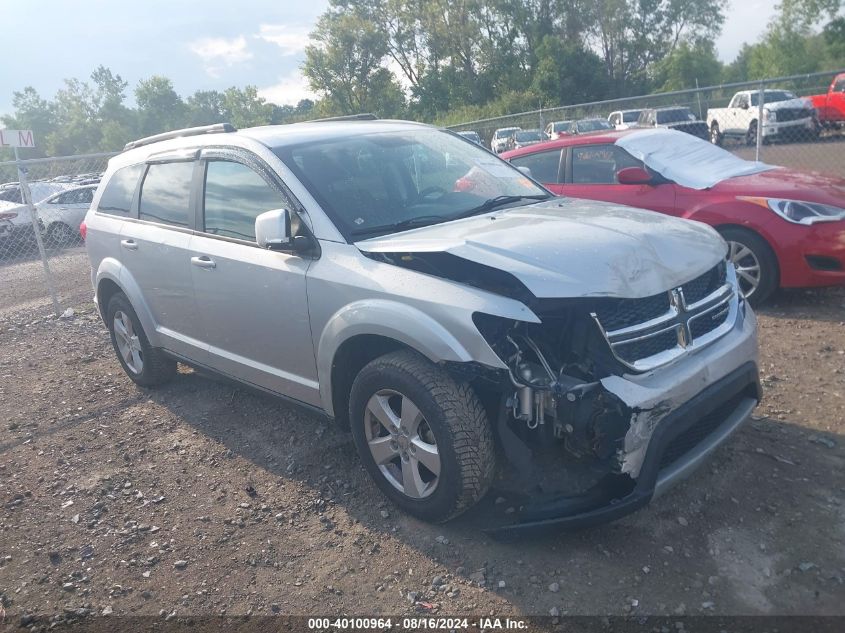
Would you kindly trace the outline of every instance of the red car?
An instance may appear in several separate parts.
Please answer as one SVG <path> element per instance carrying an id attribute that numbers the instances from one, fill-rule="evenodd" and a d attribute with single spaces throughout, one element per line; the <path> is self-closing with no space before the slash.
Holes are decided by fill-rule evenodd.
<path id="1" fill-rule="evenodd" d="M 814 106 L 817 110 L 819 123 L 828 127 L 845 123 L 845 72 L 835 76 L 830 85 L 827 93 L 810 97 Z"/>
<path id="2" fill-rule="evenodd" d="M 586 136 L 567 137 L 500 155 L 521 168 L 556 194 L 619 203 L 704 222 L 716 228 L 729 244 L 728 258 L 735 264 L 743 293 L 753 306 L 762 302 L 778 287 L 812 287 L 845 285 L 845 179 L 746 161 L 705 141 L 677 131 L 656 129 L 617 131 Z"/>

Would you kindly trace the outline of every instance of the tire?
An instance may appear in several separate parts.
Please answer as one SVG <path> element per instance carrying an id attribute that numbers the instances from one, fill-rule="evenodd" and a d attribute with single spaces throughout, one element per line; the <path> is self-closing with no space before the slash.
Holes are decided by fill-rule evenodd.
<path id="1" fill-rule="evenodd" d="M 46 237 L 48 244 L 54 247 L 65 247 L 73 243 L 79 236 L 67 225 L 61 222 L 56 222 L 48 227 Z"/>
<path id="2" fill-rule="evenodd" d="M 746 133 L 746 145 L 751 146 L 755 146 L 757 137 L 757 121 L 752 121 L 749 126 L 748 130 Z"/>
<path id="3" fill-rule="evenodd" d="M 720 131 L 718 123 L 714 121 L 711 126 L 710 131 L 710 142 L 717 146 L 721 146 L 723 142 L 723 137 Z"/>
<path id="4" fill-rule="evenodd" d="M 407 513 L 429 522 L 442 522 L 454 517 L 473 506 L 489 489 L 495 470 L 495 456 L 492 432 L 483 408 L 469 384 L 456 382 L 448 373 L 413 351 L 397 351 L 375 359 L 363 368 L 352 384 L 349 406 L 351 429 L 356 447 L 367 471 L 384 494 Z M 436 453 L 436 473 L 426 467 L 433 462 L 432 452 Z M 380 423 L 374 412 L 381 411 L 381 419 L 389 418 L 389 424 Z M 405 485 L 406 473 L 414 473 Z M 374 451 L 382 455 L 378 464 Z M 411 434 L 403 438 L 403 431 Z"/>
<path id="5" fill-rule="evenodd" d="M 723 238 L 728 242 L 730 247 L 728 257 L 737 267 L 737 276 L 741 291 L 750 304 L 755 307 L 766 301 L 779 285 L 779 271 L 776 256 L 766 240 L 753 231 L 738 227 L 725 227 L 719 231 Z M 756 286 L 752 288 L 748 276 L 753 276 L 754 261 L 759 269 L 759 275 Z M 743 248 L 747 249 L 750 254 L 744 254 Z"/>
<path id="6" fill-rule="evenodd" d="M 131 304 L 125 294 L 118 292 L 111 297 L 107 310 L 107 326 L 109 330 L 111 341 L 117 357 L 127 375 L 140 386 L 149 388 L 167 383 L 176 375 L 177 363 L 166 355 L 161 349 L 152 347 Z M 126 349 L 125 345 L 129 345 L 130 352 L 127 357 L 124 353 Z"/>

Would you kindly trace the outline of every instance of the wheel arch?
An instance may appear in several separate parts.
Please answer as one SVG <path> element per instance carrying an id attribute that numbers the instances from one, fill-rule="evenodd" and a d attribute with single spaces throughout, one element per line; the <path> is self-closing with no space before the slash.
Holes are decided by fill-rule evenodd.
<path id="1" fill-rule="evenodd" d="M 96 300 L 101 316 L 105 323 L 107 316 L 108 303 L 115 293 L 120 292 L 126 295 L 138 318 L 151 345 L 158 346 L 159 344 L 155 321 L 138 284 L 129 271 L 119 262 L 112 258 L 105 258 L 99 265 L 96 276 Z"/>
<path id="2" fill-rule="evenodd" d="M 754 228 L 752 228 L 747 225 L 728 222 L 724 222 L 712 225 L 721 234 L 723 229 L 734 229 L 744 231 L 755 235 L 761 239 L 766 245 L 773 256 L 776 268 L 775 272 L 776 278 L 776 287 L 780 287 L 781 277 L 781 269 L 782 265 L 777 250 L 773 247 L 770 239 L 764 234 Z"/>
<path id="3" fill-rule="evenodd" d="M 330 318 L 321 335 L 317 347 L 317 368 L 321 401 L 327 414 L 345 420 L 346 414 L 343 404 L 348 396 L 344 391 L 364 365 L 382 354 L 402 348 L 413 350 L 435 363 L 443 361 L 468 362 L 473 360 L 472 355 L 444 326 L 427 314 L 416 308 L 386 300 L 368 300 L 347 305 Z M 353 373 L 343 363 L 350 363 L 358 369 Z M 335 377 L 340 381 L 336 386 Z"/>

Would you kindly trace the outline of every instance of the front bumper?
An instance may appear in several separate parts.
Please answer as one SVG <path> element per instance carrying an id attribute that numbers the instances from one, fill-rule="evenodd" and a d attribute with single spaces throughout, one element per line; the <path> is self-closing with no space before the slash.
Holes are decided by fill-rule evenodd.
<path id="1" fill-rule="evenodd" d="M 644 506 L 693 472 L 746 421 L 761 397 L 757 365 L 756 321 L 752 312 L 744 306 L 740 310 L 734 329 L 718 341 L 658 370 L 635 376 L 613 376 L 602 381 L 604 388 L 622 400 L 633 412 L 631 426 L 625 439 L 625 453 L 620 474 L 608 474 L 585 494 L 524 505 L 517 515 L 518 522 L 487 530 L 491 535 L 506 538 L 558 529 L 578 529 L 618 519 Z"/>
<path id="2" fill-rule="evenodd" d="M 807 135 L 815 131 L 815 123 L 812 117 L 807 118 L 781 122 L 776 121 L 768 122 L 764 122 L 762 129 L 762 134 L 763 138 L 781 137 L 788 134 L 803 135 Z"/>
<path id="3" fill-rule="evenodd" d="M 773 235 L 771 243 L 777 244 L 777 254 L 780 271 L 780 286 L 785 287 L 819 287 L 845 285 L 845 221 L 829 222 L 821 222 L 807 227 L 788 224 L 778 218 L 777 233 L 772 226 L 768 227 Z"/>
<path id="4" fill-rule="evenodd" d="M 761 398 L 761 391 L 756 363 L 749 361 L 718 381 L 710 385 L 689 401 L 662 419 L 651 436 L 645 458 L 632 488 L 627 475 L 609 476 L 587 495 L 564 498 L 548 503 L 522 508 L 518 523 L 486 530 L 489 534 L 504 538 L 537 534 L 553 529 L 575 530 L 618 519 L 643 507 L 692 473 L 726 440 L 746 421 Z"/>

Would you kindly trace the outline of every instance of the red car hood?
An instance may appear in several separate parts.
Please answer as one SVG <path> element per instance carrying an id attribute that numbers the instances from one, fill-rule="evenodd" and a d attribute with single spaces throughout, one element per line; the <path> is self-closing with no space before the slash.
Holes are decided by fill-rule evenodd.
<path id="1" fill-rule="evenodd" d="M 743 195 L 801 200 L 845 207 L 845 179 L 837 178 L 816 173 L 795 171 L 782 168 L 751 175 L 731 178 L 721 181 L 709 190 L 735 196 Z"/>

